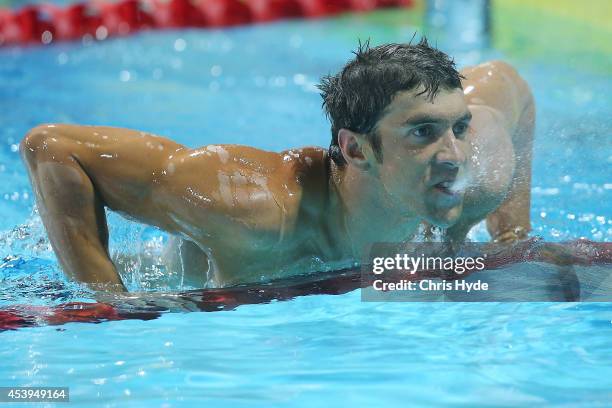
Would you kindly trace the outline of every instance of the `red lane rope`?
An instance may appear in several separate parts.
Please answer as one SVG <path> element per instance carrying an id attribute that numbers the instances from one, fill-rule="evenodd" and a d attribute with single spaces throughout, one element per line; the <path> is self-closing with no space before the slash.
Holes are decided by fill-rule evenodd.
<path id="1" fill-rule="evenodd" d="M 29 5 L 17 10 L 5 9 L 0 8 L 0 45 L 47 44 L 58 41 L 74 40 L 87 36 L 101 40 L 111 36 L 127 35 L 145 29 L 156 29 L 190 27 L 224 27 L 267 22 L 291 18 L 303 18 L 308 19 L 326 17 L 349 11 L 358 12 L 370 11 L 379 8 L 412 6 L 414 0 L 121 0 L 117 2 L 107 2 L 103 0 L 92 0 L 87 3 L 78 3 L 62 7 L 51 4 Z"/>
<path id="2" fill-rule="evenodd" d="M 285 279 L 274 284 L 188 291 L 178 294 L 176 298 L 177 303 L 188 305 L 187 310 L 197 310 L 209 312 L 233 309 L 241 305 L 266 303 L 287 300 L 300 296 L 328 294 L 338 295 L 371 285 L 372 281 L 362 278 L 361 272 L 358 268 Z M 168 310 L 163 302 L 156 306 L 154 302 L 149 301 L 146 306 L 133 306 L 128 303 L 122 304 L 72 302 L 55 306 L 14 305 L 0 309 L 0 331 L 45 325 L 60 325 L 73 322 L 88 323 L 132 319 L 148 320 L 156 318 Z M 554 263 L 559 262 L 578 265 L 612 265 L 612 243 L 595 242 L 584 239 L 562 244 L 554 245 L 547 244 L 535 238 L 531 238 L 512 247 L 491 253 L 485 264 L 487 270 L 493 270 L 525 261 Z M 400 279 L 415 280 L 438 276 L 433 272 L 426 271 L 415 275 L 396 276 Z M 469 271 L 462 275 L 457 275 L 454 279 L 467 277 Z"/>

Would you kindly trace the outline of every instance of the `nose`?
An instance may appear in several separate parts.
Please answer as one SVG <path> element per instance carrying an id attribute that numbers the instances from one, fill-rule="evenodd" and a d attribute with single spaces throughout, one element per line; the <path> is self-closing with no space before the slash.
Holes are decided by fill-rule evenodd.
<path id="1" fill-rule="evenodd" d="M 463 165 L 466 160 L 466 155 L 461 146 L 462 141 L 457 139 L 451 130 L 444 135 L 439 141 L 440 147 L 438 151 L 434 157 L 436 164 L 450 169 L 454 169 Z"/>

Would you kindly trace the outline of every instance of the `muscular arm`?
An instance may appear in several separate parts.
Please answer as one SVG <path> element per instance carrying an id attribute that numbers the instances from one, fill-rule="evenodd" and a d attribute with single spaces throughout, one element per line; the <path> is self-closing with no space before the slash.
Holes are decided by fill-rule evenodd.
<path id="1" fill-rule="evenodd" d="M 235 249 L 235 259 L 246 244 L 264 247 L 278 241 L 286 209 L 300 196 L 291 192 L 290 182 L 275 182 L 291 173 L 291 166 L 284 165 L 278 154 L 240 146 L 208 146 L 197 149 L 189 149 L 167 139 L 136 131 L 118 128 L 64 125 L 47 125 L 34 128 L 23 140 L 20 148 L 35 191 L 38 207 L 52 245 L 64 272 L 72 278 L 92 285 L 113 284 L 117 290 L 126 290 L 108 254 L 108 233 L 104 208 L 109 208 L 138 221 L 155 226 L 212 249 Z"/>
<path id="2" fill-rule="evenodd" d="M 466 78 L 463 85 L 468 105 L 484 105 L 498 112 L 505 128 L 510 132 L 515 155 L 514 172 L 510 188 L 503 202 L 486 217 L 487 229 L 494 240 L 508 242 L 524 238 L 531 229 L 530 216 L 531 165 L 532 157 L 533 137 L 535 118 L 535 107 L 533 97 L 528 85 L 510 65 L 501 61 L 493 61 L 466 69 L 461 72 Z M 465 223 L 456 227 L 456 235 L 464 236 L 478 220 L 469 220 Z"/>
<path id="3" fill-rule="evenodd" d="M 109 256 L 108 247 L 108 232 L 104 208 L 106 206 L 129 215 L 133 218 L 171 230 L 171 224 L 156 207 L 151 192 L 168 154 L 184 148 L 174 142 L 140 132 L 116 128 L 62 125 L 44 125 L 31 130 L 21 142 L 20 150 L 30 176 L 40 214 L 49 236 L 52 246 L 65 273 L 72 278 L 98 288 L 102 283 L 105 289 L 126 290 Z"/>
<path id="4" fill-rule="evenodd" d="M 513 141 L 516 158 L 515 170 L 511 188 L 505 201 L 492 213 L 487 218 L 487 229 L 493 239 L 502 242 L 511 242 L 526 237 L 531 230 L 530 210 L 531 194 L 531 178 L 533 137 L 535 118 L 535 110 L 533 99 L 530 97 L 520 116 L 518 126 L 513 136 Z"/>

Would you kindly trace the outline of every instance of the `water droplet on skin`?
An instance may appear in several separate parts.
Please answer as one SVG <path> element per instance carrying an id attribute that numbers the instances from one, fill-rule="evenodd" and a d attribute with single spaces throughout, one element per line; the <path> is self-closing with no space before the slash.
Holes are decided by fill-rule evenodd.
<path id="1" fill-rule="evenodd" d="M 226 164 L 229 159 L 229 152 L 222 147 L 220 146 L 214 145 L 210 145 L 206 147 L 207 152 L 208 151 L 217 154 L 222 164 Z"/>
<path id="2" fill-rule="evenodd" d="M 230 184 L 230 176 L 226 174 L 219 170 L 218 176 L 219 186 L 219 191 L 221 198 L 225 204 L 229 206 L 233 206 L 234 202 Z"/>

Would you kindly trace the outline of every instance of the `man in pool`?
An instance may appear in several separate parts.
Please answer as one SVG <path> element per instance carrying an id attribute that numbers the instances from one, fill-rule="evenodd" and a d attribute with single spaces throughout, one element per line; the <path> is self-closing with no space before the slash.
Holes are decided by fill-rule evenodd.
<path id="1" fill-rule="evenodd" d="M 218 287 L 312 271 L 323 266 L 343 266 L 359 260 L 372 242 L 398 242 L 412 240 L 422 224 L 441 227 L 448 241 L 463 241 L 472 226 L 485 219 L 493 240 L 509 242 L 525 237 L 530 228 L 530 177 L 535 104 L 528 86 L 510 65 L 496 60 L 458 72 L 449 57 L 422 40 L 417 44 L 388 44 L 372 48 L 363 45 L 339 74 L 325 77 L 320 85 L 324 107 L 331 121 L 332 139 L 330 149 L 307 147 L 275 153 L 244 146 L 214 145 L 191 149 L 168 139 L 133 130 L 97 126 L 43 125 L 32 129 L 21 142 L 21 154 L 27 166 L 36 195 L 39 211 L 61 266 L 68 276 L 97 287 L 125 289 L 109 254 L 105 207 L 144 223 L 154 225 L 179 237 L 177 247 L 186 274 Z"/>

